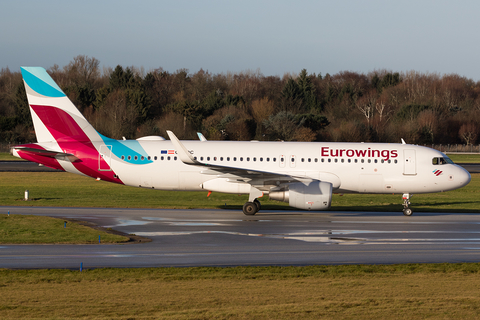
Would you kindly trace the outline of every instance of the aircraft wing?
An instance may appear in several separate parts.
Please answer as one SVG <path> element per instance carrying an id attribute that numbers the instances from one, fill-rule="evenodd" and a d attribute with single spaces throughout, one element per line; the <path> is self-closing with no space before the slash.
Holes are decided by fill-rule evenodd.
<path id="1" fill-rule="evenodd" d="M 166 131 L 175 148 L 181 161 L 186 164 L 191 165 L 205 167 L 205 170 L 201 171 L 202 174 L 207 174 L 216 175 L 219 177 L 255 184 L 255 180 L 264 182 L 261 184 L 269 184 L 270 179 L 272 184 L 279 184 L 288 183 L 296 181 L 315 180 L 304 176 L 291 175 L 287 175 L 280 173 L 271 172 L 256 170 L 246 169 L 221 165 L 205 163 L 200 162 L 193 157 L 175 135 L 172 131 Z"/>

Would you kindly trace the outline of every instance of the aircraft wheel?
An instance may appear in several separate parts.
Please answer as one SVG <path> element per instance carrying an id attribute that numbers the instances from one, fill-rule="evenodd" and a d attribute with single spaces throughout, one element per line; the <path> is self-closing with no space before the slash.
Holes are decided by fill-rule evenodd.
<path id="1" fill-rule="evenodd" d="M 258 209 L 257 205 L 253 202 L 246 202 L 243 207 L 243 213 L 246 215 L 255 215 L 258 210 Z"/>
<path id="2" fill-rule="evenodd" d="M 257 213 L 261 208 L 261 204 L 259 200 L 257 199 L 256 199 L 253 201 L 257 207 Z"/>
<path id="3" fill-rule="evenodd" d="M 411 216 L 413 213 L 412 209 L 408 208 L 406 208 L 403 210 L 403 214 L 406 216 Z"/>

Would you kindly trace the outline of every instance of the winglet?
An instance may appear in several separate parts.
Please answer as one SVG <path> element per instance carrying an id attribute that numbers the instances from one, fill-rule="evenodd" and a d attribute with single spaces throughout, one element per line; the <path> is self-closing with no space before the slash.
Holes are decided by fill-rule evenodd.
<path id="1" fill-rule="evenodd" d="M 198 132 L 197 133 L 199 140 L 203 142 L 203 141 L 207 141 L 207 140 L 202 133 Z"/>
<path id="2" fill-rule="evenodd" d="M 401 140 L 402 144 L 406 144 L 403 138 L 401 138 Z"/>
<path id="3" fill-rule="evenodd" d="M 199 164 L 199 162 L 195 160 L 185 147 L 179 140 L 176 136 L 172 131 L 166 130 L 168 131 L 166 131 L 173 145 L 176 150 L 181 161 L 186 164 L 193 164 L 191 165 Z"/>

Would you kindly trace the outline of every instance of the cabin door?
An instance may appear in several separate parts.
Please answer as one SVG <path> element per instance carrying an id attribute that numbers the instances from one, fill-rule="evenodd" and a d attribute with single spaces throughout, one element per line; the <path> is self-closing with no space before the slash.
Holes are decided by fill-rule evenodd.
<path id="1" fill-rule="evenodd" d="M 415 150 L 411 149 L 407 149 L 405 150 L 404 151 L 404 175 L 416 175 L 416 157 Z"/>
<path id="2" fill-rule="evenodd" d="M 111 154 L 112 146 L 110 145 L 101 145 L 100 148 L 99 156 L 98 161 L 98 170 L 101 171 L 111 171 L 111 166 L 110 168 L 111 160 Z"/>

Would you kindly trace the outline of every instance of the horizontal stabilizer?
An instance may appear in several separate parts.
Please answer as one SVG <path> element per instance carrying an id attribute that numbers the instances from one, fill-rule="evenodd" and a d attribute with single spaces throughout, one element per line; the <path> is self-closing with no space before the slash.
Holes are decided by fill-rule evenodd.
<path id="1" fill-rule="evenodd" d="M 74 155 L 69 153 L 64 153 L 56 151 L 46 150 L 27 147 L 23 147 L 19 146 L 13 148 L 14 150 L 23 152 L 35 155 L 47 157 L 65 161 L 74 162 L 81 160 Z"/>

